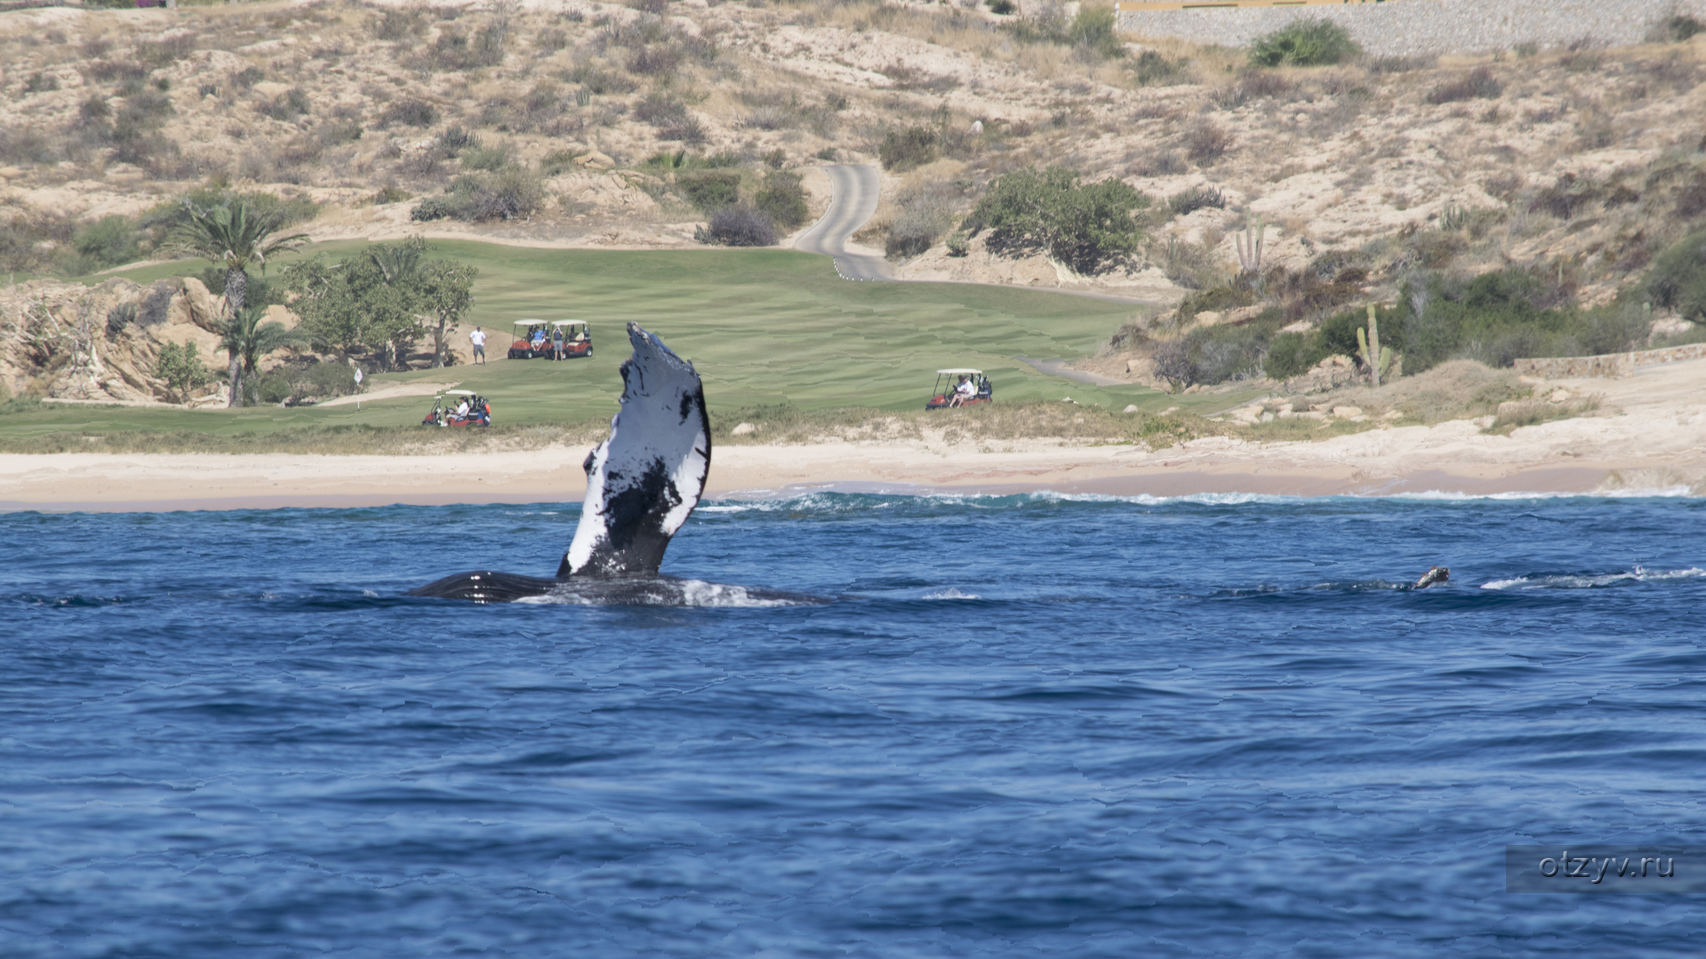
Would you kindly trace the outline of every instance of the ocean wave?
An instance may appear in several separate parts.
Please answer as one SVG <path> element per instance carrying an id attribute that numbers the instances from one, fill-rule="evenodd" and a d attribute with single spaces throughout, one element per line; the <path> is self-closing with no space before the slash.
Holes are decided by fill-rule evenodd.
<path id="1" fill-rule="evenodd" d="M 1352 495 L 1358 499 L 1418 500 L 1431 502 L 1478 501 L 1513 501 L 1584 498 L 1590 499 L 1685 498 L 1693 496 L 1689 486 L 1679 485 L 1669 487 L 1591 491 L 1587 492 L 1524 492 L 1520 491 L 1477 494 L 1439 490 L 1371 495 Z"/>
<path id="2" fill-rule="evenodd" d="M 516 600 L 517 604 L 544 605 L 613 605 L 712 608 L 764 608 L 822 604 L 824 600 L 814 597 L 691 579 L 656 578 L 658 579 L 568 582 L 546 594 Z"/>
<path id="3" fill-rule="evenodd" d="M 953 587 L 926 594 L 922 598 L 926 600 L 973 600 L 982 599 L 980 595 L 973 593 L 967 593 Z"/>
<path id="4" fill-rule="evenodd" d="M 878 510 L 962 508 L 981 511 L 1070 504 L 1120 504 L 1159 509 L 1182 507 L 1295 506 L 1367 505 L 1381 502 L 1452 503 L 1630 499 L 1672 499 L 1693 497 L 1688 486 L 1582 492 L 1517 491 L 1489 493 L 1434 490 L 1368 494 L 1351 493 L 1327 496 L 1302 496 L 1239 492 L 1198 493 L 1169 496 L 1145 494 L 1125 495 L 1060 491 L 1047 489 L 1020 493 L 990 493 L 935 490 L 884 491 L 821 491 L 771 498 L 708 501 L 697 508 L 700 514 L 737 516 L 742 514 L 849 515 Z"/>
<path id="5" fill-rule="evenodd" d="M 1605 587 L 1630 582 L 1657 582 L 1706 577 L 1706 570 L 1696 568 L 1654 571 L 1637 567 L 1630 571 L 1602 574 L 1540 574 L 1490 581 L 1479 587 L 1487 590 L 1576 589 Z"/>

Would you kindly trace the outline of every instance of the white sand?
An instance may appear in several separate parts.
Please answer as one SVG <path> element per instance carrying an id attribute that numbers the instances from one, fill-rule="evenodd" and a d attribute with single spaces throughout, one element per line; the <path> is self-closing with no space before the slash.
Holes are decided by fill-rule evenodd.
<path id="1" fill-rule="evenodd" d="M 1706 494 L 1706 360 L 1643 370 L 1629 379 L 1559 381 L 1576 391 L 1604 393 L 1607 414 L 1519 428 L 1511 436 L 1483 435 L 1477 422 L 1455 421 L 1432 427 L 1384 428 L 1318 442 L 1252 443 L 1214 436 L 1154 453 L 1132 446 L 1069 446 L 1041 440 L 1003 442 L 990 452 L 923 442 L 827 442 L 806 446 L 726 446 L 716 449 L 710 487 L 713 495 L 777 495 L 801 488 L 902 489 L 925 487 L 994 492 L 1046 489 L 1126 495 L 1237 492 L 1300 495 L 1415 493 L 1586 492 L 1600 489 L 1689 487 Z M 0 455 L 0 509 L 154 510 L 559 501 L 578 499 L 584 494 L 583 447 L 539 451 L 398 456 L 119 454 Z"/>

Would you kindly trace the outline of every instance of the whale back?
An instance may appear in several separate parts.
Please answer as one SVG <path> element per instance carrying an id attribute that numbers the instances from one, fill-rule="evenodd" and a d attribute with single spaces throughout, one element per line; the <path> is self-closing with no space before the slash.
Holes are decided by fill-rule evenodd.
<path id="1" fill-rule="evenodd" d="M 610 435 L 586 458 L 587 490 L 579 525 L 557 572 L 558 577 L 606 577 L 656 574 L 671 538 L 687 520 L 705 490 L 711 459 L 710 429 L 701 380 L 693 366 L 635 323 L 627 324 L 634 355 L 620 366 L 624 384 L 620 410 L 612 419 Z"/>

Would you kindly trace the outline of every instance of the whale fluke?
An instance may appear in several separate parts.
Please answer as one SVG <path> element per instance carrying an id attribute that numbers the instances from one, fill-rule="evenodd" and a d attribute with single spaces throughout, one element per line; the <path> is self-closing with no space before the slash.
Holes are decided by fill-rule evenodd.
<path id="1" fill-rule="evenodd" d="M 579 526 L 558 570 L 558 576 L 610 576 L 656 574 L 669 542 L 694 510 L 705 488 L 711 460 L 710 428 L 700 377 L 690 363 L 678 357 L 653 335 L 631 322 L 627 325 L 634 355 L 620 367 L 625 386 L 619 411 L 612 419 L 610 436 L 590 453 L 585 463 L 587 491 Z"/>
<path id="2" fill-rule="evenodd" d="M 1433 566 L 1415 582 L 1413 589 L 1424 589 L 1432 585 L 1449 581 L 1449 568 Z"/>
<path id="3" fill-rule="evenodd" d="M 710 429 L 701 380 L 694 367 L 637 324 L 627 324 L 634 355 L 620 366 L 625 386 L 619 411 L 612 419 L 610 436 L 586 458 L 587 490 L 579 525 L 553 579 L 483 570 L 449 576 L 411 591 L 410 595 L 488 602 L 511 602 L 563 590 L 572 583 L 610 579 L 614 588 L 578 592 L 620 602 L 619 596 L 671 592 L 672 581 L 657 575 L 668 544 L 698 504 L 708 479 L 711 455 Z"/>

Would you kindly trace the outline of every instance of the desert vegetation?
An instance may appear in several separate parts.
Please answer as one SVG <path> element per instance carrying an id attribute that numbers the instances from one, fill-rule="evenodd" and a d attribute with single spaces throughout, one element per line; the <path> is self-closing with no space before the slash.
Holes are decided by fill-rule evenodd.
<path id="1" fill-rule="evenodd" d="M 405 235 L 531 237 L 588 246 L 770 245 L 804 224 L 822 196 L 809 168 L 828 160 L 880 163 L 886 176 L 881 208 L 862 240 L 886 250 L 902 277 L 1074 287 L 1178 304 L 1120 333 L 1118 348 L 1185 356 L 1192 384 L 1286 372 L 1344 344 L 1369 301 L 1379 304 L 1383 338 L 1407 375 L 1460 356 L 1500 363 L 1514 352 L 1592 350 L 1625 338 L 1651 345 L 1698 335 L 1686 237 L 1706 226 L 1706 158 L 1697 124 L 1705 75 L 1696 23 L 1664 20 L 1648 45 L 1609 51 L 1589 42 L 1452 59 L 1366 57 L 1325 24 L 1303 20 L 1240 51 L 1116 34 L 1109 5 L 877 2 L 594 3 L 548 12 L 501 1 L 467 8 L 378 6 L 330 0 L 59 17 L 21 11 L 0 35 L 8 97 L 0 103 L 0 267 L 21 276 L 77 276 L 167 254 L 186 199 L 233 191 L 291 207 L 290 229 L 323 238 Z M 1009 202 L 1016 187 L 1071 179 L 1052 214 L 1026 212 Z M 273 307 L 288 296 L 277 278 L 252 275 L 247 301 Z M 217 297 L 225 279 L 205 269 L 198 278 Z"/>

